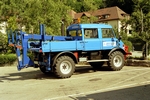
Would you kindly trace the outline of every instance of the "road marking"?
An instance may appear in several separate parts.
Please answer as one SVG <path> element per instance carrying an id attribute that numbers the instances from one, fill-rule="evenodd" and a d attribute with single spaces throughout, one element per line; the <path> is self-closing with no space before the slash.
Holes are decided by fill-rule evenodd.
<path id="1" fill-rule="evenodd" d="M 113 87 L 102 89 L 97 90 L 93 91 L 89 91 L 84 93 L 85 92 L 77 94 L 72 94 L 63 96 L 50 98 L 48 99 L 43 99 L 46 100 L 58 100 L 64 98 L 64 99 L 70 97 L 74 97 L 75 98 L 77 96 L 86 96 L 87 95 L 96 93 L 101 92 L 105 92 L 114 90 L 118 89 L 129 88 L 142 85 L 146 85 L 150 84 L 150 81 L 147 81 L 139 83 L 134 83 L 120 86 Z"/>
<path id="2" fill-rule="evenodd" d="M 89 73 L 88 72 L 88 76 L 84 76 L 73 78 L 62 79 L 64 80 L 68 80 L 66 81 L 71 80 L 80 79 L 89 77 L 100 76 L 113 74 L 122 73 L 135 71 L 142 70 L 147 70 L 145 71 L 150 70 L 150 68 L 140 68 L 131 70 L 119 71 L 114 71 L 107 73 L 98 73 L 97 75 L 95 72 L 94 75 L 89 75 L 94 73 Z M 62 81 L 62 80 L 61 78 L 60 80 L 57 81 Z"/>
<path id="3" fill-rule="evenodd" d="M 109 87 L 112 87 L 116 85 L 120 84 L 133 79 L 135 78 L 143 75 L 149 73 L 149 71 L 146 72 L 141 74 L 139 74 L 137 75 L 127 79 L 114 84 Z"/>

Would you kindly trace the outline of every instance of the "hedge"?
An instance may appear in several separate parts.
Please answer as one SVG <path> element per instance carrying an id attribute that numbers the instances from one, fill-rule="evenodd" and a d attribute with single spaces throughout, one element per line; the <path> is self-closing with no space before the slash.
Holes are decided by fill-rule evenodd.
<path id="1" fill-rule="evenodd" d="M 2 55 L 1 53 L 0 58 L 0 65 L 7 64 L 11 64 L 15 61 L 17 60 L 16 54 L 10 54 Z"/>
<path id="2" fill-rule="evenodd" d="M 126 40 L 122 41 L 124 42 L 124 44 L 128 46 L 128 50 L 129 52 L 133 51 L 133 46 L 131 42 Z"/>

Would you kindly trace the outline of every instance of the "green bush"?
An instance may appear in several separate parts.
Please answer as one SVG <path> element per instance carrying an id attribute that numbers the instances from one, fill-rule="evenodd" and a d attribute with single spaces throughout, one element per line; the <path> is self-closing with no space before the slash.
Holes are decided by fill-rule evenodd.
<path id="1" fill-rule="evenodd" d="M 4 55 L 0 55 L 0 65 L 7 64 L 12 64 L 15 60 L 16 62 L 17 56 L 16 58 L 16 54 L 8 54 Z"/>
<path id="2" fill-rule="evenodd" d="M 128 46 L 128 51 L 132 51 L 133 49 L 132 43 L 131 42 L 127 40 L 123 40 L 124 44 Z"/>

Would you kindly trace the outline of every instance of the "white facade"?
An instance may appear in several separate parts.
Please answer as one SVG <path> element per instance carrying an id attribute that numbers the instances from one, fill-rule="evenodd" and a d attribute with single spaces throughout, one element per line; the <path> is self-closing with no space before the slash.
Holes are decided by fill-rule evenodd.
<path id="1" fill-rule="evenodd" d="M 111 25 L 113 28 L 118 30 L 118 32 L 121 32 L 122 28 L 121 20 L 110 20 L 112 21 L 107 21 L 106 23 Z M 131 26 L 129 24 L 126 29 L 125 29 L 128 36 L 132 35 L 130 34 Z"/>
<path id="2" fill-rule="evenodd" d="M 0 25 L 0 33 L 6 34 L 6 27 L 7 23 L 6 22 L 2 22 Z"/>
<path id="3" fill-rule="evenodd" d="M 118 20 L 110 20 L 112 21 L 107 21 L 107 23 L 111 25 L 113 28 L 118 30 L 118 32 L 122 31 L 120 29 L 120 21 Z"/>

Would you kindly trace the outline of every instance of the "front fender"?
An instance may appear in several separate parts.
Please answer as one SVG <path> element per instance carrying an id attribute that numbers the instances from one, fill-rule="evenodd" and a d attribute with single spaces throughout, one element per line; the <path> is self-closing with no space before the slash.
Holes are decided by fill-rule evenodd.
<path id="1" fill-rule="evenodd" d="M 109 57 L 111 53 L 115 51 L 121 51 L 125 56 L 126 54 L 126 52 L 121 48 L 113 48 L 108 54 Z"/>

